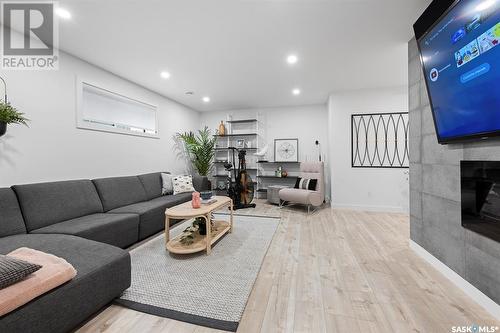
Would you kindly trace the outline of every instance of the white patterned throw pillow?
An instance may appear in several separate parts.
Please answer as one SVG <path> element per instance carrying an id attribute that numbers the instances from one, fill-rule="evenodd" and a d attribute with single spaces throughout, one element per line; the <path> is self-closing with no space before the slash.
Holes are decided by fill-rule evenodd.
<path id="1" fill-rule="evenodd" d="M 192 175 L 187 175 L 189 176 L 175 176 L 173 179 L 173 187 L 174 195 L 181 193 L 192 192 L 196 191 L 195 190 L 193 186 Z"/>

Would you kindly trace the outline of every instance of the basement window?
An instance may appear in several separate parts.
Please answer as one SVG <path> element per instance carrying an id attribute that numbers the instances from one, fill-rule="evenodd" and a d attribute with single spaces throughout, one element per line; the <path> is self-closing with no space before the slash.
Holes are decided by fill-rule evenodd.
<path id="1" fill-rule="evenodd" d="M 77 126 L 78 128 L 132 135 L 158 138 L 157 107 L 147 103 L 107 90 L 86 82 L 80 81 L 78 85 L 78 89 L 77 93 L 78 97 Z"/>

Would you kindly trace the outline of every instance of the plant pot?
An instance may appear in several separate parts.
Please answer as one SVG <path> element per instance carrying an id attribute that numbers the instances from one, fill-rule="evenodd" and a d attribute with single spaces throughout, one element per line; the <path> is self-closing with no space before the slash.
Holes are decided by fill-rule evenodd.
<path id="1" fill-rule="evenodd" d="M 199 225 L 199 231 L 200 235 L 206 235 L 207 230 L 206 229 L 206 224 L 205 220 L 201 221 L 200 221 L 198 225 Z"/>
<path id="2" fill-rule="evenodd" d="M 4 135 L 6 132 L 7 128 L 7 124 L 3 122 L 0 122 L 0 137 Z"/>

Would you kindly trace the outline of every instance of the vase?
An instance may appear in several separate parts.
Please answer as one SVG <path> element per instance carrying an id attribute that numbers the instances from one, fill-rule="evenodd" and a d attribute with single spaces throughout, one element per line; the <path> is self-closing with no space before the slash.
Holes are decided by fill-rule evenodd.
<path id="1" fill-rule="evenodd" d="M 206 235 L 207 230 L 206 229 L 206 221 L 203 219 L 202 218 L 203 221 L 200 220 L 198 223 L 199 229 L 199 234 L 202 235 Z"/>
<path id="2" fill-rule="evenodd" d="M 201 202 L 200 193 L 198 192 L 193 192 L 192 195 L 192 206 L 195 210 L 196 209 L 201 207 Z"/>
<path id="3" fill-rule="evenodd" d="M 225 133 L 226 131 L 225 126 L 222 120 L 221 121 L 221 122 L 219 126 L 218 133 L 218 135 L 223 136 L 227 133 Z"/>
<path id="4" fill-rule="evenodd" d="M 4 135 L 6 132 L 7 128 L 7 124 L 3 122 L 0 122 L 0 137 Z"/>

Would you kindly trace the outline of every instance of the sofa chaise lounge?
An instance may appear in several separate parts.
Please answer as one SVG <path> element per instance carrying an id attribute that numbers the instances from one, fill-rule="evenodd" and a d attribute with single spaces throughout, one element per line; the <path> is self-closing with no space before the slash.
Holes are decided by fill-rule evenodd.
<path id="1" fill-rule="evenodd" d="M 124 249 L 164 229 L 164 212 L 166 208 L 190 200 L 191 193 L 163 196 L 160 172 L 136 176 L 107 178 L 92 180 L 78 180 L 13 186 L 9 188 L 0 188 L 0 254 L 6 254 L 20 247 L 27 247 L 53 254 L 63 258 L 73 265 L 77 271 L 76 277 L 67 283 L 37 298 L 0 318 L 0 333 L 19 332 L 66 332 L 73 329 L 114 299 L 130 286 L 131 272 L 130 255 Z M 208 180 L 204 177 L 193 177 L 194 188 L 199 191 L 208 189 Z"/>

